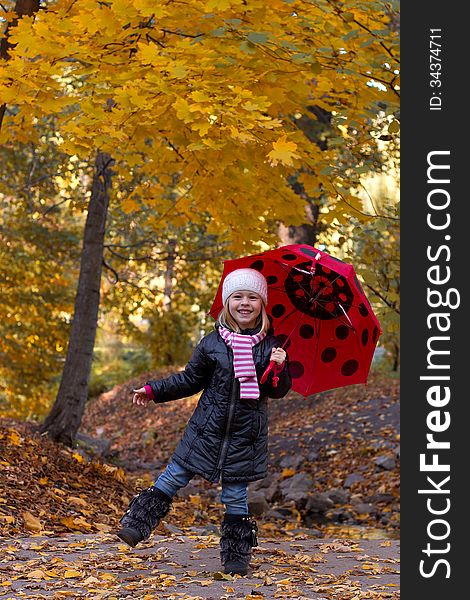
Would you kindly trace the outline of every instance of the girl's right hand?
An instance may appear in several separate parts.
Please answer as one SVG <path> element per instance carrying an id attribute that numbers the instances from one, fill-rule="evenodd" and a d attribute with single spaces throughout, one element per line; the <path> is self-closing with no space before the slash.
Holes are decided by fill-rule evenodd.
<path id="1" fill-rule="evenodd" d="M 147 396 L 146 392 L 145 387 L 140 387 L 142 388 L 132 390 L 133 396 L 133 404 L 135 404 L 141 406 L 147 406 L 147 404 L 152 400 Z"/>

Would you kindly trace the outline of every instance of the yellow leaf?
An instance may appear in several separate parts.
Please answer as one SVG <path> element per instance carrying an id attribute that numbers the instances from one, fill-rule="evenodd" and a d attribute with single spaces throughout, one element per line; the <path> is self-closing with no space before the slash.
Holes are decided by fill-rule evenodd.
<path id="1" fill-rule="evenodd" d="M 138 202 L 134 199 L 130 197 L 121 202 L 121 209 L 127 214 L 140 209 L 140 206 Z"/>
<path id="2" fill-rule="evenodd" d="M 66 570 L 63 576 L 65 578 L 74 578 L 81 577 L 82 575 L 82 573 L 80 571 L 72 569 L 67 569 L 69 570 Z"/>
<path id="3" fill-rule="evenodd" d="M 37 569 L 30 572 L 25 575 L 25 578 L 30 579 L 44 579 L 47 577 L 44 571 L 42 570 Z"/>
<path id="4" fill-rule="evenodd" d="M 292 476 L 296 473 L 295 469 L 289 468 L 284 468 L 282 472 L 282 478 L 287 478 Z"/>
<path id="5" fill-rule="evenodd" d="M 11 431 L 8 437 L 9 441 L 14 445 L 19 446 L 21 445 L 22 439 L 18 432 L 14 431 Z"/>
<path id="6" fill-rule="evenodd" d="M 15 519 L 13 516 L 7 515 L 0 515 L 0 522 L 5 522 L 3 523 L 11 524 L 15 523 Z"/>
<path id="7" fill-rule="evenodd" d="M 267 155 L 272 166 L 276 166 L 279 162 L 288 166 L 293 166 L 293 158 L 300 158 L 295 152 L 297 145 L 291 141 L 287 141 L 287 135 L 282 135 L 277 141 L 273 142 L 273 149 Z"/>
<path id="8" fill-rule="evenodd" d="M 34 516 L 28 511 L 23 511 L 22 515 L 26 529 L 30 531 L 40 532 L 43 528 L 41 523 L 38 518 Z"/>
<path id="9" fill-rule="evenodd" d="M 182 63 L 176 63 L 168 68 L 171 76 L 177 79 L 182 79 L 186 77 L 188 73 L 188 72 L 185 67 Z"/>
<path id="10" fill-rule="evenodd" d="M 68 501 L 78 505 L 81 506 L 85 507 L 89 506 L 88 502 L 81 498 L 77 497 L 69 496 L 68 499 Z"/>
<path id="11" fill-rule="evenodd" d="M 49 570 L 45 571 L 45 574 L 50 577 L 60 577 L 60 576 L 56 571 L 52 570 Z"/>
<path id="12" fill-rule="evenodd" d="M 174 109 L 175 107 L 177 117 L 186 123 L 190 122 L 194 120 L 194 116 L 190 109 L 190 107 L 188 103 L 185 99 L 181 98 L 177 98 L 177 100 L 173 104 Z"/>

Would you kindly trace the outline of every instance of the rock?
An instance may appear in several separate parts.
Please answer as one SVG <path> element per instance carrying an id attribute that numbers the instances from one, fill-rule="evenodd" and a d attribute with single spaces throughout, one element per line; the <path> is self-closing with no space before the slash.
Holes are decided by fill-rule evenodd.
<path id="1" fill-rule="evenodd" d="M 173 534 L 183 535 L 184 534 L 183 530 L 177 527 L 170 523 L 164 522 L 163 521 L 162 525 L 164 529 Z"/>
<path id="2" fill-rule="evenodd" d="M 331 512 L 331 518 L 335 521 L 341 523 L 348 521 L 353 520 L 353 516 L 351 512 L 344 508 L 340 508 L 335 510 Z"/>
<path id="3" fill-rule="evenodd" d="M 334 502 L 328 497 L 326 493 L 314 493 L 309 496 L 304 509 L 308 512 L 321 513 L 325 513 L 329 509 L 334 506 Z"/>
<path id="4" fill-rule="evenodd" d="M 296 469 L 303 463 L 305 459 L 302 455 L 289 455 L 291 456 L 286 456 L 281 460 L 280 465 L 281 468 L 291 468 Z"/>
<path id="5" fill-rule="evenodd" d="M 334 488 L 325 492 L 328 498 L 335 504 L 345 504 L 349 502 L 350 496 L 349 492 L 347 490 L 340 488 Z"/>
<path id="6" fill-rule="evenodd" d="M 255 492 L 260 491 L 263 495 L 268 503 L 272 503 L 276 497 L 280 497 L 281 495 L 279 488 L 279 481 L 280 475 L 276 473 L 272 473 L 262 480 L 257 481 L 249 484 L 248 489 L 248 494 L 255 494 Z"/>
<path id="7" fill-rule="evenodd" d="M 311 477 L 308 473 L 303 472 L 299 472 L 292 476 L 287 478 L 280 482 L 279 487 L 284 492 L 289 489 L 300 491 L 308 491 L 312 489 L 313 485 L 313 481 Z"/>
<path id="8" fill-rule="evenodd" d="M 248 483 L 248 489 L 253 491 L 258 490 L 264 488 L 269 488 L 272 483 L 278 479 L 279 475 L 274 473 L 270 473 L 263 479 Z"/>
<path id="9" fill-rule="evenodd" d="M 78 432 L 76 436 L 76 440 L 77 446 L 87 452 L 99 457 L 107 457 L 110 453 L 111 441 L 105 438 L 93 438 L 85 434 Z"/>
<path id="10" fill-rule="evenodd" d="M 255 516 L 260 516 L 267 512 L 271 508 L 265 497 L 262 493 L 256 493 L 248 497 L 248 502 L 249 512 Z"/>
<path id="11" fill-rule="evenodd" d="M 190 531 L 192 531 L 198 535 L 204 536 L 207 535 L 215 535 L 220 536 L 220 530 L 218 526 L 214 524 L 210 523 L 209 524 L 202 526 L 194 526 L 190 527 Z"/>
<path id="12" fill-rule="evenodd" d="M 396 462 L 393 456 L 389 455 L 380 455 L 374 459 L 374 464 L 380 468 L 387 470 L 392 470 L 396 467 Z"/>
<path id="13" fill-rule="evenodd" d="M 282 514 L 279 510 L 274 509 L 270 509 L 265 515 L 266 518 L 271 518 L 279 520 L 284 520 L 286 515 Z M 289 510 L 291 513 L 290 509 Z"/>
<path id="14" fill-rule="evenodd" d="M 343 486 L 345 488 L 349 488 L 355 483 L 364 481 L 364 476 L 358 473 L 353 473 L 349 475 L 348 475 L 345 480 Z"/>
<path id="15" fill-rule="evenodd" d="M 319 455 L 316 451 L 312 451 L 308 454 L 307 458 L 309 462 L 313 462 L 317 460 Z"/>
<path id="16" fill-rule="evenodd" d="M 276 507 L 275 512 L 281 515 L 280 519 L 281 518 L 285 519 L 287 517 L 292 517 L 292 507 L 288 506 L 280 506 Z M 269 511 L 269 514 L 271 514 L 271 511 Z"/>
<path id="17" fill-rule="evenodd" d="M 200 495 L 201 493 L 201 488 L 196 482 L 190 481 L 186 486 L 178 490 L 177 495 L 182 498 L 189 498 L 189 496 L 193 496 Z M 207 492 L 211 491 L 213 490 L 207 490 Z"/>
<path id="18" fill-rule="evenodd" d="M 308 499 L 308 492 L 303 490 L 287 489 L 282 494 L 283 500 L 290 502 L 294 502 L 298 508 L 304 507 Z"/>
<path id="19" fill-rule="evenodd" d="M 308 501 L 308 493 L 313 487 L 313 481 L 309 474 L 302 472 L 296 474 L 293 476 L 286 479 L 279 484 L 279 487 L 283 497 L 289 501 L 293 501 L 301 507 Z"/>
<path id="20" fill-rule="evenodd" d="M 384 493 L 377 493 L 367 498 L 368 501 L 372 503 L 379 503 L 384 502 L 388 503 L 392 502 L 396 499 L 393 495 Z"/>
<path id="21" fill-rule="evenodd" d="M 366 503 L 357 503 L 352 506 L 353 509 L 356 513 L 361 514 L 372 514 L 377 512 L 377 511 L 373 506 L 373 505 Z"/>

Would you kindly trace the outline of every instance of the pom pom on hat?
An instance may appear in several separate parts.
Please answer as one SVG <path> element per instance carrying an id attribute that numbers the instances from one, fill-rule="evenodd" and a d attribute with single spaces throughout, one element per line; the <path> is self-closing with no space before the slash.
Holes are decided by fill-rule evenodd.
<path id="1" fill-rule="evenodd" d="M 241 268 L 229 273 L 223 281 L 222 292 L 222 300 L 224 304 L 230 295 L 237 291 L 246 290 L 257 293 L 262 299 L 265 305 L 267 304 L 268 286 L 265 278 L 258 270 L 247 268 Z"/>

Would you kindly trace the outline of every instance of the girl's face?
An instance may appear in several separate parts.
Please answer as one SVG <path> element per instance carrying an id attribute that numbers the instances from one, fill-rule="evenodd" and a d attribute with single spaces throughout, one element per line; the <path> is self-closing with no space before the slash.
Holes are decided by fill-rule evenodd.
<path id="1" fill-rule="evenodd" d="M 257 319 L 261 312 L 262 306 L 262 299 L 256 292 L 242 290 L 234 292 L 229 298 L 228 308 L 230 313 L 241 329 L 249 329 L 255 327 Z"/>

